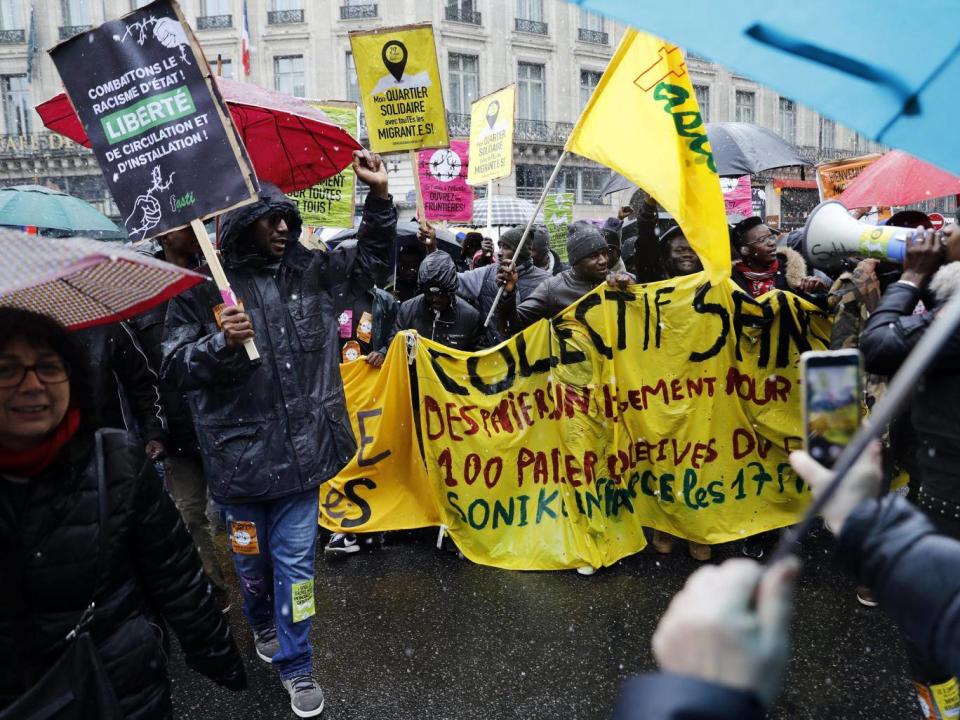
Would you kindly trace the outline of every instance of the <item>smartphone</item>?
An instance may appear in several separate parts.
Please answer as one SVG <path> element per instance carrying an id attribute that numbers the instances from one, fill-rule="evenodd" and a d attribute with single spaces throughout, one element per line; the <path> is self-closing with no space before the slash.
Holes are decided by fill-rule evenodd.
<path id="1" fill-rule="evenodd" d="M 844 448 L 859 428 L 862 417 L 863 360 L 859 350 L 850 350 L 805 352 L 801 356 L 803 418 L 805 430 L 805 448 L 812 457 L 826 467 L 832 467 Z"/>

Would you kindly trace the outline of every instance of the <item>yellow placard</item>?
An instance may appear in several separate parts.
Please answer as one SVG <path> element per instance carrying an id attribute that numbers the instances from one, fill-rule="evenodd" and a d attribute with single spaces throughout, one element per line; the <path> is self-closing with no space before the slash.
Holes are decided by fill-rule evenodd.
<path id="1" fill-rule="evenodd" d="M 472 103 L 469 152 L 468 185 L 480 185 L 509 176 L 513 170 L 513 145 L 516 99 L 516 85 L 512 84 L 485 96 Z"/>
<path id="2" fill-rule="evenodd" d="M 348 33 L 356 66 L 363 107 L 367 122 L 371 150 L 383 153 L 445 147 L 449 145 L 444 104 L 433 30 L 430 23 Z"/>
<path id="3" fill-rule="evenodd" d="M 618 291 L 600 287 L 550 322 L 542 321 L 495 348 L 466 354 L 418 337 L 408 353 L 409 333 L 399 334 L 380 373 L 387 373 L 358 395 L 351 365 L 343 367 L 349 403 L 364 402 L 361 412 L 383 411 L 356 428 L 366 467 L 357 467 L 356 457 L 344 475 L 321 489 L 321 521 L 332 529 L 361 532 L 444 523 L 464 555 L 476 562 L 511 569 L 556 569 L 608 565 L 644 547 L 644 526 L 713 545 L 795 523 L 809 502 L 809 490 L 790 470 L 787 453 L 802 446 L 799 358 L 802 351 L 826 348 L 831 322 L 824 312 L 794 295 L 776 290 L 754 301 L 728 280 L 710 287 L 704 273 Z M 410 408 L 416 408 L 426 469 L 417 456 Z M 403 397 L 410 358 L 414 359 L 416 398 Z M 360 476 L 366 483 L 348 488 Z M 324 497 L 334 512 L 324 512 Z"/>

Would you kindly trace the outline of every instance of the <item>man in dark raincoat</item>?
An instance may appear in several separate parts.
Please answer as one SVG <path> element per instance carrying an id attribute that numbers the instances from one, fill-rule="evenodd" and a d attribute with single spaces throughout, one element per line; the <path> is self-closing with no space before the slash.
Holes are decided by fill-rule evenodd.
<path id="1" fill-rule="evenodd" d="M 312 717 L 323 711 L 323 694 L 313 676 L 309 631 L 314 610 L 313 579 L 317 525 L 317 487 L 340 470 L 356 450 L 338 367 L 340 358 L 334 290 L 357 269 L 372 277 L 383 263 L 395 235 L 396 211 L 388 191 L 386 170 L 378 156 L 359 151 L 354 154 L 354 171 L 371 187 L 355 247 L 328 253 L 309 251 L 297 241 L 302 222 L 294 204 L 275 187 L 265 183 L 258 202 L 225 214 L 220 231 L 224 270 L 241 306 L 225 308 L 211 282 L 173 299 L 168 309 L 164 339 L 162 375 L 168 383 L 186 393 L 194 419 L 212 497 L 226 508 L 236 569 L 243 595 L 243 610 L 253 629 L 258 656 L 275 665 L 297 716 Z M 261 356 L 260 364 L 250 364 L 242 345 L 252 338 Z"/>

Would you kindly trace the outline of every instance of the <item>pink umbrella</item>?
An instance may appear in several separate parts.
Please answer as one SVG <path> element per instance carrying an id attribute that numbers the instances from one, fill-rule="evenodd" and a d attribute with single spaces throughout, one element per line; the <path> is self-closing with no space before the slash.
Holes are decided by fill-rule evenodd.
<path id="1" fill-rule="evenodd" d="M 855 208 L 877 206 L 902 206 L 950 195 L 960 194 L 960 178 L 900 150 L 892 150 L 871 165 L 850 183 L 838 199 L 846 208 Z"/>
<path id="2" fill-rule="evenodd" d="M 69 329 L 78 329 L 120 320 L 134 316 L 207 279 L 202 275 L 107 242 L 78 238 L 47 238 L 9 230 L 0 230 L 0 307 L 10 307 L 33 311 L 53 318 Z"/>
<path id="3" fill-rule="evenodd" d="M 352 162 L 352 152 L 361 148 L 360 144 L 344 130 L 332 122 L 323 112 L 301 99 L 268 90 L 254 85 L 216 77 L 217 84 L 224 98 L 259 179 L 273 182 L 286 193 L 310 187 L 337 174 Z M 38 105 L 36 109 L 46 127 L 90 148 L 89 139 L 66 94 L 62 93 Z"/>

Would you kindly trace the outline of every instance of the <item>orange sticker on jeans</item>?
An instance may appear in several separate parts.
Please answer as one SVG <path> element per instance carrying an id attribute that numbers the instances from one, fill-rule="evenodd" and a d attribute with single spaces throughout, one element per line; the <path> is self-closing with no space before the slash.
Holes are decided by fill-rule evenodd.
<path id="1" fill-rule="evenodd" d="M 235 554 L 248 555 L 259 555 L 259 548 L 257 536 L 257 529 L 255 523 L 244 521 L 231 521 L 231 542 L 232 550 Z"/>

